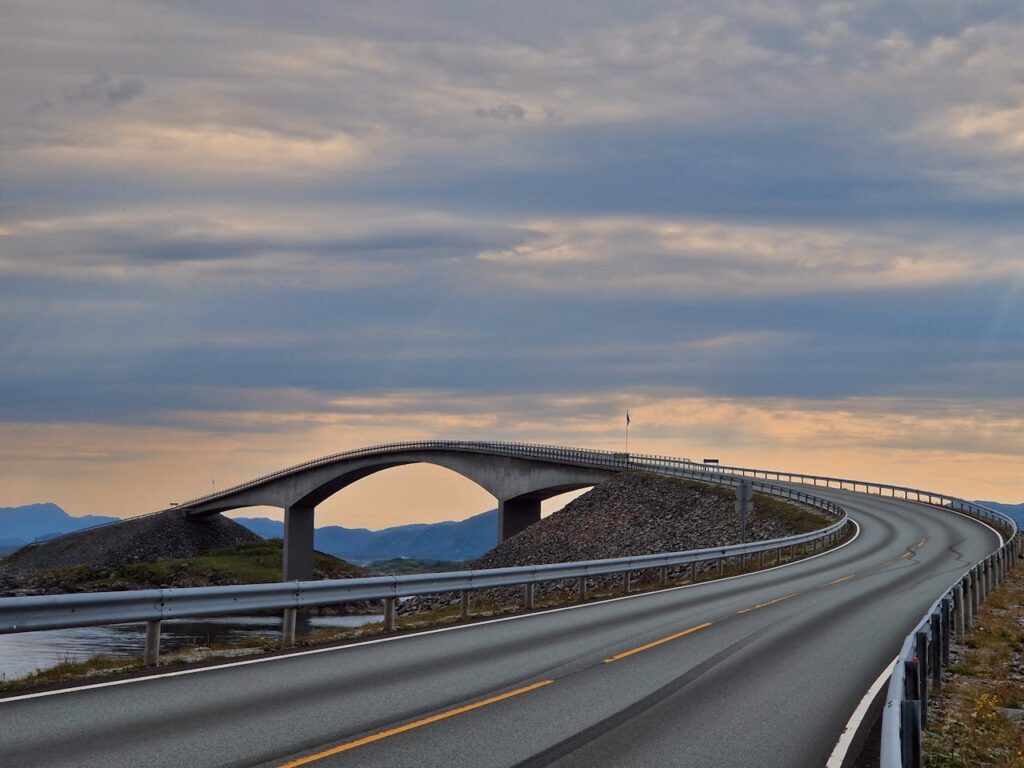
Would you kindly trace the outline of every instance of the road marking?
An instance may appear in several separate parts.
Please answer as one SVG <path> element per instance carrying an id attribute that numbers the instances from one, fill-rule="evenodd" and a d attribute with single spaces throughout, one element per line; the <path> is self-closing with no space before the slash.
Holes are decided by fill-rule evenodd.
<path id="1" fill-rule="evenodd" d="M 924 544 L 927 540 L 927 538 L 926 537 L 922 537 L 918 543 L 915 546 L 916 549 L 920 549 Z"/>
<path id="2" fill-rule="evenodd" d="M 904 553 L 900 556 L 900 559 L 905 559 L 911 557 L 914 553 L 909 551 Z"/>
<path id="3" fill-rule="evenodd" d="M 530 692 L 553 683 L 553 680 L 546 680 L 444 712 L 337 746 L 327 750 L 282 764 L 279 768 L 296 768 L 369 744 L 412 730 Z"/>
<path id="4" fill-rule="evenodd" d="M 410 640 L 439 633 L 468 630 L 487 625 L 511 621 L 534 619 L 559 612 L 595 608 L 619 601 L 650 597 L 659 594 L 704 587 L 737 579 L 753 577 L 784 568 L 796 566 L 834 553 L 854 543 L 861 534 L 861 525 L 851 518 L 856 530 L 855 534 L 843 544 L 812 556 L 763 569 L 698 583 L 681 585 L 651 592 L 642 592 L 591 602 L 546 609 L 534 612 L 443 627 L 405 634 L 377 638 L 351 643 L 284 653 L 271 656 L 258 656 L 206 666 L 174 670 L 118 680 L 111 680 L 7 697 L 0 697 L 0 705 L 32 699 L 63 695 L 85 691 L 223 670 L 235 667 L 283 661 L 298 657 L 346 651 L 377 644 Z"/>
<path id="5" fill-rule="evenodd" d="M 703 629 L 713 625 L 710 621 L 705 623 L 695 626 L 674 634 L 618 654 L 610 658 L 604 660 L 604 663 L 611 663 L 679 638 Z"/>
<path id="6" fill-rule="evenodd" d="M 828 583 L 826 586 L 830 586 L 842 583 L 852 579 L 856 578 L 856 574 L 852 574 L 854 575 L 850 575 L 836 579 Z"/>
<path id="7" fill-rule="evenodd" d="M 856 734 L 871 704 L 881 688 L 889 679 L 898 660 L 898 655 L 881 673 L 862 698 L 858 704 L 841 734 L 824 768 L 842 768 L 844 760 Z"/>
<path id="8" fill-rule="evenodd" d="M 800 594 L 801 593 L 793 593 L 788 595 L 755 605 L 755 606 L 743 609 L 737 612 L 739 614 L 743 614 L 787 600 Z"/>

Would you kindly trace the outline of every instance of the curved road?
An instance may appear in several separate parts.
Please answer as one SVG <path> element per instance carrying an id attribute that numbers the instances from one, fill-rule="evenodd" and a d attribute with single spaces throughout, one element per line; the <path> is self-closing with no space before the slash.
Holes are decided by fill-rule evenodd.
<path id="1" fill-rule="evenodd" d="M 660 766 L 821 768 L 859 701 L 898 651 L 903 639 L 939 594 L 970 565 L 999 545 L 993 530 L 957 514 L 905 501 L 819 488 L 815 492 L 844 504 L 861 529 L 857 538 L 838 550 L 780 568 L 719 581 L 439 631 L 68 692 L 0 700 L 1 764 L 22 768 L 266 766 L 483 767 L 496 766 Z"/>

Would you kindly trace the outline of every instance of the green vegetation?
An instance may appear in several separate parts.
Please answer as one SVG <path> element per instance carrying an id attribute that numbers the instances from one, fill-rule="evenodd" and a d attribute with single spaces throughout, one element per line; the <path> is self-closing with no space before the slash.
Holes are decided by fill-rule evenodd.
<path id="1" fill-rule="evenodd" d="M 942 690 L 933 692 L 924 742 L 925 765 L 932 768 L 1024 768 L 1024 569 L 1018 567 L 987 599 L 979 612 L 977 624 L 967 635 L 965 647 L 954 647 L 954 662 L 944 675 Z"/>
<path id="2" fill-rule="evenodd" d="M 280 580 L 282 556 L 282 541 L 277 539 L 256 543 L 211 550 L 196 558 L 170 559 L 128 564 L 109 570 L 99 570 L 86 566 L 49 570 L 29 578 L 31 586 L 43 588 L 58 588 L 62 591 L 99 591 L 105 589 L 136 589 L 184 586 L 226 585 L 249 583 L 268 583 Z M 321 578 L 349 578 L 367 575 L 363 569 L 332 556 L 317 552 L 314 561 L 315 574 Z"/>

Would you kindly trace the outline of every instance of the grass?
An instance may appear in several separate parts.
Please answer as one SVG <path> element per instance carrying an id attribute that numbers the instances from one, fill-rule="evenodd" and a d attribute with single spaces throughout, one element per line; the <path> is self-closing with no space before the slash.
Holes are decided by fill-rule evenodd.
<path id="1" fill-rule="evenodd" d="M 73 587 L 85 591 L 100 590 L 113 583 L 133 588 L 154 588 L 186 584 L 195 585 L 222 585 L 252 583 L 272 583 L 280 580 L 282 555 L 282 542 L 278 538 L 256 543 L 210 550 L 199 557 L 160 560 L 124 565 L 109 571 L 97 571 L 88 566 L 49 570 L 32 579 L 41 586 L 50 583 Z M 365 575 L 364 570 L 332 556 L 316 552 L 314 558 L 314 568 L 322 578 L 350 578 Z"/>
<path id="2" fill-rule="evenodd" d="M 968 632 L 965 645 L 954 647 L 955 662 L 944 672 L 942 689 L 933 693 L 924 741 L 925 765 L 931 768 L 1024 768 L 1024 706 L 1024 568 L 1017 566 L 998 589 L 991 593 L 979 611 L 976 626 Z"/>

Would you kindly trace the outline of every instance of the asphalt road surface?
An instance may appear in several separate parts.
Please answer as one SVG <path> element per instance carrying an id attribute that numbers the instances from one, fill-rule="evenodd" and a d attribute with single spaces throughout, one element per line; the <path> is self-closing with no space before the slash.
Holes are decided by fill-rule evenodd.
<path id="1" fill-rule="evenodd" d="M 467 767 L 529 766 L 588 767 L 592 766 L 814 768 L 823 767 L 858 702 L 899 650 L 902 640 L 939 594 L 970 565 L 997 547 L 998 534 L 971 519 L 915 503 L 819 488 L 815 492 L 843 503 L 860 528 L 857 538 L 838 550 L 780 568 L 719 581 L 417 635 L 58 694 L 0 701 L 0 763 L 4 768 L 278 766 Z"/>

